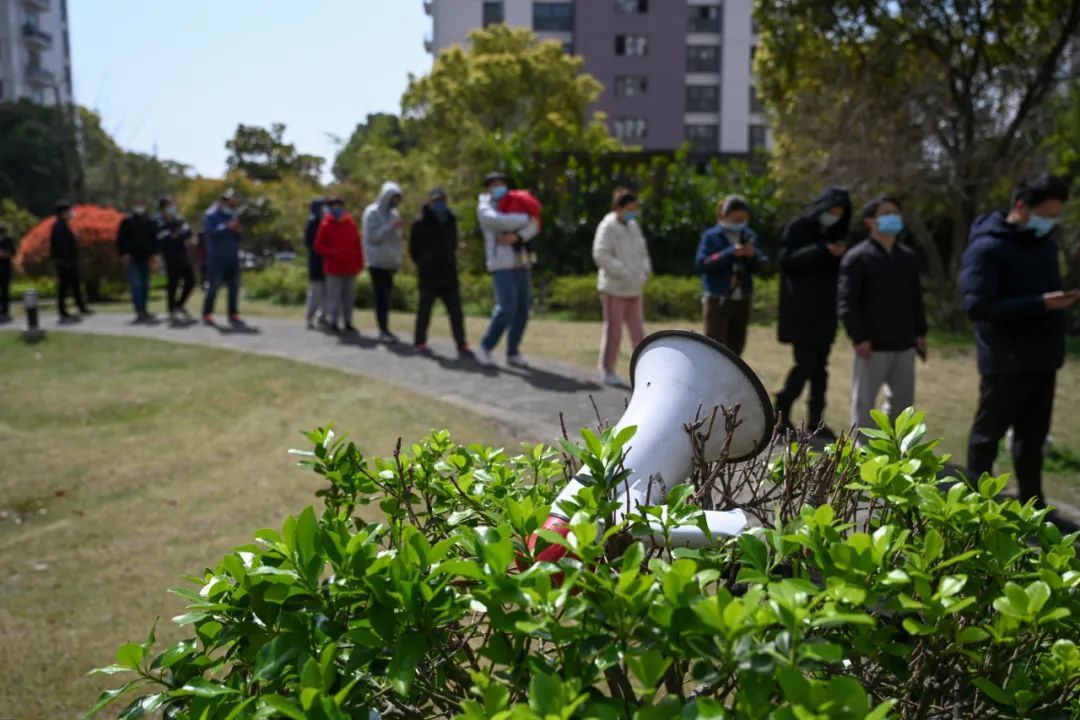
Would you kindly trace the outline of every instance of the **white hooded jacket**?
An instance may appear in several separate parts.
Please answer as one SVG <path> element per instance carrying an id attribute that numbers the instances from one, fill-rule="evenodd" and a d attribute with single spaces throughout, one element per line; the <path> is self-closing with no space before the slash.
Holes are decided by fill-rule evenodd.
<path id="1" fill-rule="evenodd" d="M 364 253 L 367 267 L 395 271 L 401 268 L 403 260 L 403 236 L 400 212 L 391 206 L 392 197 L 403 195 L 400 188 L 395 182 L 386 182 L 382 187 L 377 201 L 366 208 L 362 218 L 362 233 Z"/>

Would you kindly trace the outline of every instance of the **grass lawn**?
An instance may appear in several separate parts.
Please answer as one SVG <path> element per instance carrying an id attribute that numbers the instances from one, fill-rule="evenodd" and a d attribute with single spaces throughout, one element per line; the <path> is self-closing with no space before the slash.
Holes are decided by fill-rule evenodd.
<path id="1" fill-rule="evenodd" d="M 143 639 L 156 615 L 162 618 L 159 636 L 168 641 L 176 635 L 170 620 L 184 605 L 165 590 L 183 584 L 182 577 L 212 564 L 232 546 L 248 541 L 259 527 L 279 528 L 284 517 L 316 501 L 317 476 L 298 470 L 286 450 L 307 445 L 298 432 L 332 420 L 370 454 L 389 455 L 399 435 L 411 442 L 434 428 L 449 427 L 461 441 L 508 442 L 492 423 L 452 407 L 365 379 L 283 361 L 158 342 L 53 333 L 40 345 L 27 347 L 6 331 L 0 337 L 0 522 L 0 718 L 73 718 L 88 707 L 103 688 L 116 686 L 116 678 L 86 677 L 91 667 L 110 663 L 119 643 Z"/>

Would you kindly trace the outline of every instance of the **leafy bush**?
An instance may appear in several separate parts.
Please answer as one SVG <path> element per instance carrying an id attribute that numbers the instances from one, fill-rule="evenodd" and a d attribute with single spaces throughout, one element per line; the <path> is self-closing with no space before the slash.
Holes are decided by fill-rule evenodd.
<path id="1" fill-rule="evenodd" d="M 75 216 L 71 224 L 79 245 L 79 257 L 80 269 L 92 300 L 102 297 L 102 285 L 111 282 L 118 282 L 124 279 L 123 266 L 115 250 L 115 238 L 124 214 L 116 210 L 92 205 L 75 205 Z M 51 231 L 56 219 L 51 215 L 33 227 L 21 240 L 15 260 L 15 266 L 25 275 L 36 278 L 52 273 L 49 257 Z"/>
<path id="2" fill-rule="evenodd" d="M 153 638 L 119 647 L 116 664 L 100 672 L 134 674 L 134 680 L 101 696 L 91 715 L 121 696 L 144 692 L 122 716 L 131 719 L 162 710 L 166 718 L 634 718 L 640 720 L 676 718 L 1065 718 L 1080 714 L 1080 616 L 1077 535 L 1065 537 L 1034 506 L 996 498 L 1006 480 L 983 477 L 976 491 L 964 483 L 938 486 L 943 461 L 925 439 L 922 416 L 907 410 L 892 427 L 882 415 L 861 451 L 842 440 L 819 456 L 796 444 L 769 460 L 740 467 L 702 466 L 658 508 L 637 508 L 622 525 L 613 524 L 614 496 L 624 484 L 623 449 L 633 432 L 585 434 L 585 449 L 566 445 L 567 457 L 538 446 L 512 458 L 497 450 L 455 446 L 444 431 L 386 460 L 371 460 L 327 429 L 309 434 L 315 449 L 301 462 L 325 478 L 322 515 L 310 507 L 286 521 L 281 532 L 264 530 L 178 592 L 191 606 L 176 622 L 192 628 L 191 636 L 155 654 Z M 699 506 L 744 507 L 763 527 L 703 549 L 661 549 L 648 544 L 648 518 L 664 527 L 702 520 Z M 577 495 L 567 539 L 542 530 L 536 551 L 557 542 L 570 551 L 558 564 L 534 563 L 529 541 L 547 516 L 555 490 L 574 469 L 574 458 L 586 463 L 595 479 Z"/>

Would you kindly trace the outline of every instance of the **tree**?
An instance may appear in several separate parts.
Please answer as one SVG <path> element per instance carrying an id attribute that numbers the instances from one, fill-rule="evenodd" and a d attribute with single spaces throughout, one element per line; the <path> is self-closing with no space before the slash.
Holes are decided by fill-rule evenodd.
<path id="1" fill-rule="evenodd" d="M 356 174 L 363 171 L 363 166 L 358 161 L 358 157 L 365 149 L 373 147 L 389 149 L 399 154 L 405 154 L 416 145 L 406 137 L 399 116 L 388 113 L 367 114 L 366 120 L 358 125 L 335 159 L 333 166 L 334 177 L 339 181 L 348 181 L 354 179 Z"/>
<path id="2" fill-rule="evenodd" d="M 242 172 L 254 181 L 275 181 L 290 173 L 318 182 L 325 159 L 317 156 L 299 153 L 294 144 L 284 142 L 285 124 L 275 122 L 269 129 L 257 126 L 238 125 L 234 137 L 226 142 L 226 149 L 230 152 L 226 162 L 229 172 Z"/>
<path id="3" fill-rule="evenodd" d="M 915 238 L 925 254 L 936 296 L 941 300 L 939 319 L 956 322 L 959 306 L 956 288 L 959 265 L 971 223 L 983 206 L 1040 162 L 1038 138 L 1046 117 L 1047 100 L 1060 81 L 1056 75 L 1070 41 L 1080 27 L 1080 0 L 915 0 L 899 3 L 889 0 L 760 0 L 754 13 L 761 35 L 755 68 L 761 95 L 771 111 L 775 134 L 774 166 L 780 178 L 790 190 L 809 191 L 809 186 L 839 179 L 866 196 L 891 189 L 910 199 L 905 208 Z"/>
<path id="4" fill-rule="evenodd" d="M 12 103 L 0 103 L 0 197 L 10 197 L 18 205 L 39 216 L 51 213 L 58 199 L 76 196 L 78 169 L 69 165 L 70 158 L 75 158 L 75 137 L 57 108 L 37 104 L 27 99 Z"/>

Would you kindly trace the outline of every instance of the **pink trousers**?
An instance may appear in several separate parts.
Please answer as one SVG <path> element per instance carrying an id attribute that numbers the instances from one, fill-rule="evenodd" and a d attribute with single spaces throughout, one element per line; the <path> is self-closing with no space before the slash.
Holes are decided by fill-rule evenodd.
<path id="1" fill-rule="evenodd" d="M 618 360 L 622 335 L 622 325 L 626 325 L 631 337 L 632 349 L 637 347 L 645 337 L 642 296 L 623 298 L 602 292 L 603 330 L 599 358 L 600 369 L 609 372 L 615 372 Z"/>

